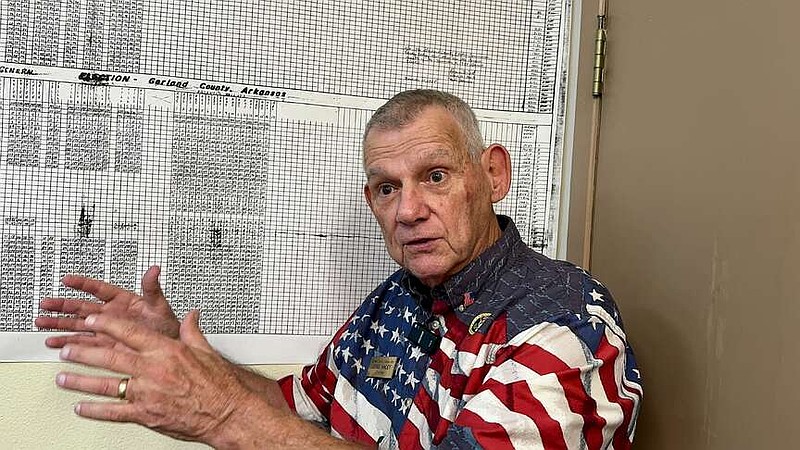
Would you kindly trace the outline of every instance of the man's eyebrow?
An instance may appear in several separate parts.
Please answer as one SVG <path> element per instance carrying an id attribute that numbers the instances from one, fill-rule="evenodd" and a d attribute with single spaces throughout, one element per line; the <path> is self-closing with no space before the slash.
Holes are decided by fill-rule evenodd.
<path id="1" fill-rule="evenodd" d="M 440 146 L 432 149 L 426 150 L 420 152 L 420 156 L 426 159 L 437 158 L 449 158 L 453 154 L 453 150 Z"/>
<path id="2" fill-rule="evenodd" d="M 368 179 L 377 176 L 383 175 L 384 171 L 378 168 L 370 167 L 366 169 L 365 174 Z"/>

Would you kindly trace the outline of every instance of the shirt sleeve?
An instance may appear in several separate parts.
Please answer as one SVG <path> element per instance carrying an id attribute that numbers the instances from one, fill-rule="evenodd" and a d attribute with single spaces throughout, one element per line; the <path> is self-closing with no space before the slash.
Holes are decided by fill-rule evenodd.
<path id="1" fill-rule="evenodd" d="M 327 424 L 330 410 L 331 394 L 335 385 L 328 387 L 319 382 L 318 372 L 325 372 L 325 368 L 319 365 L 324 363 L 323 357 L 327 354 L 327 349 L 320 357 L 316 364 L 305 366 L 300 375 L 288 375 L 278 380 L 278 384 L 289 407 L 299 416 L 303 419 L 319 423 Z"/>
<path id="2" fill-rule="evenodd" d="M 604 317 L 603 309 L 590 315 L 565 314 L 521 332 L 486 360 L 490 367 L 478 392 L 466 401 L 439 448 L 544 449 L 603 448 L 628 449 L 631 445 L 642 392 L 634 360 L 624 334 L 613 317 Z"/>
<path id="3" fill-rule="evenodd" d="M 327 425 L 330 418 L 330 411 L 338 375 L 338 370 L 332 358 L 335 346 L 342 331 L 348 326 L 349 320 L 342 327 L 322 352 L 315 363 L 304 367 L 300 375 L 289 375 L 277 380 L 288 406 L 303 419 Z"/>

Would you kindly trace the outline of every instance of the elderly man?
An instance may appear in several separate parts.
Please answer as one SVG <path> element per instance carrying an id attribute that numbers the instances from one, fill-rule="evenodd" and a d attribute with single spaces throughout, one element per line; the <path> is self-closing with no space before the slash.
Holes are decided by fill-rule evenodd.
<path id="1" fill-rule="evenodd" d="M 38 327 L 88 332 L 49 338 L 47 345 L 62 348 L 61 359 L 129 374 L 130 378 L 101 377 L 59 373 L 55 382 L 63 388 L 120 398 L 120 402 L 82 402 L 75 408 L 78 415 L 103 420 L 135 422 L 176 438 L 200 441 L 216 447 L 381 448 L 617 448 L 630 448 L 642 393 L 633 353 L 627 343 L 618 312 L 609 292 L 579 267 L 542 256 L 524 245 L 511 219 L 495 215 L 492 204 L 504 198 L 510 188 L 511 170 L 509 152 L 498 143 L 484 147 L 473 112 L 461 99 L 438 91 L 418 90 L 400 93 L 374 113 L 363 135 L 363 161 L 366 174 L 365 197 L 381 229 L 389 255 L 403 267 L 374 290 L 334 336 L 315 364 L 305 367 L 301 376 L 272 381 L 227 362 L 210 347 L 198 328 L 198 311 L 192 311 L 179 324 L 158 285 L 158 268 L 151 268 L 142 278 L 142 297 L 97 280 L 67 275 L 63 284 L 98 297 L 104 304 L 64 299 L 46 299 L 42 308 L 69 314 L 62 318 L 39 317 Z"/>

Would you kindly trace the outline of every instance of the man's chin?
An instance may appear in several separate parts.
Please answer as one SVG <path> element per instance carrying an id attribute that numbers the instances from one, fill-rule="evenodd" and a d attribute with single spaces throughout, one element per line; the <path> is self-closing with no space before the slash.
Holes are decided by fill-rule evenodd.
<path id="1" fill-rule="evenodd" d="M 446 280 L 445 272 L 439 265 L 431 264 L 423 264 L 412 262 L 403 266 L 424 284 L 430 287 L 433 287 L 442 283 Z"/>

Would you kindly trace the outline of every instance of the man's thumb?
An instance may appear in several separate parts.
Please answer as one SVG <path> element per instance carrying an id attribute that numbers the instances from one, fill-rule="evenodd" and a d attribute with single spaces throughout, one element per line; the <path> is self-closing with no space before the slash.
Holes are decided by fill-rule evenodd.
<path id="1" fill-rule="evenodd" d="M 156 265 L 152 265 L 145 273 L 142 278 L 141 283 L 142 291 L 146 300 L 156 300 L 164 297 L 163 291 L 160 285 L 159 279 L 160 273 L 160 267 Z"/>
<path id="2" fill-rule="evenodd" d="M 200 314 L 199 310 L 193 309 L 186 315 L 181 323 L 180 330 L 180 339 L 186 344 L 192 347 L 197 347 L 205 349 L 211 349 L 210 345 L 202 333 L 199 327 L 199 322 Z"/>

